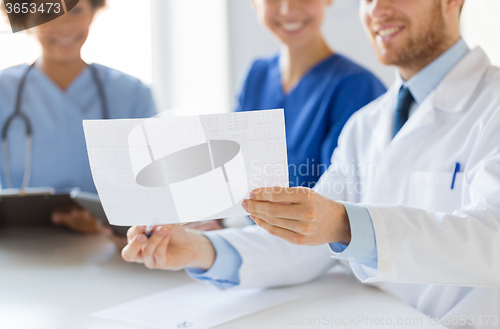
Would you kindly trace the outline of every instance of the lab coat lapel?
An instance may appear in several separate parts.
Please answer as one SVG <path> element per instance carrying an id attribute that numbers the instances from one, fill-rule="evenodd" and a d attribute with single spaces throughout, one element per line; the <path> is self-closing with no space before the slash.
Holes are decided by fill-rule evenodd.
<path id="1" fill-rule="evenodd" d="M 378 164 L 378 176 L 373 178 L 371 187 L 366 195 L 365 201 L 392 204 L 403 204 L 405 195 L 404 182 L 408 181 L 410 171 L 415 170 L 414 166 L 417 157 L 428 156 L 417 152 L 412 152 L 413 149 L 422 149 L 422 145 L 429 145 L 435 142 L 429 139 L 423 128 L 434 124 L 433 129 L 440 129 L 439 121 L 436 120 L 437 111 L 443 111 L 451 114 L 465 111 L 469 106 L 471 98 L 481 87 L 481 80 L 489 66 L 489 59 L 481 49 L 477 48 L 466 56 L 443 80 L 440 84 L 422 104 L 403 127 L 396 137 L 390 141 L 379 157 L 371 157 L 370 162 Z M 379 123 L 380 127 L 374 127 L 374 131 L 383 134 L 382 129 L 386 129 L 391 133 L 393 118 L 382 115 L 383 121 Z M 380 112 L 388 111 L 393 115 L 395 106 L 389 102 L 382 105 L 390 105 L 389 109 L 381 108 Z M 373 146 L 378 148 L 384 144 L 382 138 Z M 396 95 L 392 94 L 391 98 L 395 99 Z M 439 153 L 434 156 L 439 157 Z"/>
<path id="2" fill-rule="evenodd" d="M 392 138 L 392 130 L 394 110 L 393 110 L 396 106 L 397 93 L 399 89 L 400 85 L 396 84 L 393 84 L 382 98 L 376 106 L 376 110 L 371 112 L 368 116 L 367 121 L 372 130 L 372 141 L 376 143 L 373 146 L 379 154 L 384 153 Z"/>
<path id="3" fill-rule="evenodd" d="M 367 127 L 371 132 L 366 141 L 368 147 L 365 149 L 368 151 L 358 156 L 363 159 L 362 164 L 369 168 L 376 167 L 376 174 L 367 176 L 366 181 L 367 185 L 365 191 L 361 196 L 360 202 L 371 202 L 381 193 L 380 188 L 390 184 L 384 185 L 384 182 L 379 180 L 386 176 L 388 168 L 385 164 L 386 162 L 386 153 L 392 141 L 392 131 L 394 111 L 396 106 L 398 90 L 402 84 L 394 83 L 378 103 L 373 104 L 374 108 L 370 111 L 368 111 L 366 119 Z M 390 186 L 386 186 L 390 190 Z"/>
<path id="4" fill-rule="evenodd" d="M 378 163 L 378 177 L 374 177 L 374 186 L 369 191 L 367 198 L 370 202 L 390 204 L 403 204 L 405 196 L 405 183 L 408 178 L 408 174 L 412 167 L 415 157 L 422 156 L 413 151 L 418 148 L 419 143 L 425 143 L 425 136 L 418 136 L 422 128 L 431 124 L 435 121 L 435 110 L 432 101 L 427 98 L 402 128 L 399 132 L 389 143 L 382 154 Z M 395 105 L 390 109 L 391 117 L 386 121 L 390 123 L 386 127 L 388 133 L 392 138 Z"/>
<path id="5" fill-rule="evenodd" d="M 419 129 L 435 122 L 436 114 L 436 110 L 454 113 L 462 112 L 467 106 L 469 101 L 474 93 L 479 88 L 479 81 L 487 69 L 490 65 L 490 61 L 482 49 L 478 47 L 466 55 L 446 76 L 434 91 L 428 96 L 395 137 L 391 143 L 397 144 L 411 134 Z M 478 88 L 471 88 L 471 86 L 477 86 Z"/>
<path id="6" fill-rule="evenodd" d="M 434 98 L 432 94 L 428 97 L 427 97 L 403 126 L 399 132 L 394 137 L 391 143 L 392 145 L 396 145 L 402 142 L 404 143 L 405 138 L 419 129 L 431 124 L 435 121 L 435 110 L 433 98 Z"/>
<path id="7" fill-rule="evenodd" d="M 468 108 L 473 95 L 479 91 L 484 87 L 480 82 L 485 73 L 492 64 L 485 52 L 479 46 L 466 55 L 454 69 L 445 77 L 440 85 L 436 88 L 435 92 L 434 107 L 442 111 L 453 113 L 461 112 Z"/>

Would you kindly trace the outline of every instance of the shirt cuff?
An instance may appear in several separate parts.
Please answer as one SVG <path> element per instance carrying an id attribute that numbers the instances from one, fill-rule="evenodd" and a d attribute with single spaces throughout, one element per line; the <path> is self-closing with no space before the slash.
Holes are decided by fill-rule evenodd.
<path id="1" fill-rule="evenodd" d="M 351 230 L 351 243 L 347 246 L 340 243 L 333 243 L 329 244 L 331 250 L 333 254 L 333 258 L 351 261 L 371 267 L 377 267 L 377 263 L 378 259 L 377 254 L 377 247 L 374 229 L 371 217 L 366 207 L 362 205 L 346 202 L 342 202 L 347 212 Z"/>
<path id="2" fill-rule="evenodd" d="M 216 258 L 211 268 L 207 270 L 207 271 L 195 268 L 186 268 L 186 271 L 189 276 L 198 281 L 205 281 L 223 290 L 239 285 L 240 281 L 239 276 L 239 272 L 242 262 L 242 258 L 236 249 L 227 241 L 215 232 L 204 232 L 203 234 L 211 241 L 216 253 Z"/>

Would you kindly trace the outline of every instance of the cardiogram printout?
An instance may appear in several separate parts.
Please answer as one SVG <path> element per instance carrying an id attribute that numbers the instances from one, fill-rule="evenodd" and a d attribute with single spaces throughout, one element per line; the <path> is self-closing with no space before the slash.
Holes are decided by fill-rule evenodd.
<path id="1" fill-rule="evenodd" d="M 111 224 L 127 226 L 136 225 L 153 225 L 190 222 L 245 215 L 241 203 L 253 189 L 261 187 L 288 187 L 288 172 L 284 117 L 283 110 L 258 111 L 178 117 L 155 117 L 148 119 L 90 120 L 83 121 L 90 164 L 94 181 L 105 212 Z"/>

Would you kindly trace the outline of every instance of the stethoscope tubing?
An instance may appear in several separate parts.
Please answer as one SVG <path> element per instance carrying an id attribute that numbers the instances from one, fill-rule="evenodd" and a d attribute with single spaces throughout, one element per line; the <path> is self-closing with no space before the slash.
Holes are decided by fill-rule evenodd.
<path id="1" fill-rule="evenodd" d="M 7 119 L 2 129 L 2 143 L 3 163 L 6 181 L 8 189 L 13 187 L 10 164 L 10 155 L 8 145 L 8 140 L 7 135 L 13 121 L 18 117 L 23 121 L 26 129 L 26 135 L 24 169 L 23 179 L 21 189 L 22 190 L 28 187 L 30 182 L 32 159 L 32 125 L 27 115 L 21 110 L 22 96 L 28 75 L 31 70 L 35 65 L 35 63 L 31 64 L 22 77 L 18 87 L 14 111 Z M 103 84 L 98 75 L 96 68 L 92 65 L 88 65 L 91 74 L 98 91 L 101 104 L 102 115 L 103 119 L 109 119 L 109 110 Z"/>

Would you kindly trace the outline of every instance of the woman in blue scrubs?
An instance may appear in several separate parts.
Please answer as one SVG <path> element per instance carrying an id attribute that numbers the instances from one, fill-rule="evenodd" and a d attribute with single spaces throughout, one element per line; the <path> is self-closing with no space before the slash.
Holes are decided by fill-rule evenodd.
<path id="1" fill-rule="evenodd" d="M 26 81 L 21 94 L 20 108 L 31 124 L 33 143 L 31 155 L 31 167 L 29 187 L 52 187 L 58 190 L 78 187 L 84 191 L 96 193 L 89 164 L 83 130 L 82 120 L 110 118 L 141 118 L 150 117 L 156 114 L 150 90 L 136 78 L 110 68 L 96 64 L 89 65 L 81 59 L 81 49 L 86 41 L 95 12 L 106 5 L 105 0 L 80 0 L 77 6 L 66 14 L 54 20 L 29 30 L 35 36 L 41 45 L 42 55 L 31 68 L 25 64 L 0 71 L 0 127 L 3 127 L 8 118 L 15 110 L 16 98 L 22 78 L 26 75 Z M 18 116 L 10 125 L 7 136 L 11 180 L 14 188 L 20 188 L 24 178 L 26 129 L 22 120 Z M 67 226 L 75 230 L 88 233 L 96 231 L 96 219 L 83 210 L 74 210 L 70 212 L 57 212 L 52 215 L 53 223 Z M 13 23 L 25 28 L 35 14 L 17 15 Z M 3 165 L 0 172 L 1 186 L 7 188 L 6 172 Z M 106 114 L 103 109 L 103 98 L 99 92 L 103 92 L 107 107 Z M 3 164 L 4 151 L 0 155 L 0 164 Z"/>
<path id="2" fill-rule="evenodd" d="M 337 139 L 345 123 L 352 114 L 385 92 L 386 88 L 373 74 L 333 50 L 326 42 L 321 32 L 321 27 L 325 10 L 333 0 L 253 0 L 254 7 L 261 23 L 279 40 L 281 48 L 279 54 L 266 58 L 256 60 L 252 65 L 243 84 L 238 100 L 237 111 L 247 111 L 276 108 L 284 108 L 288 153 L 290 186 L 303 186 L 312 188 L 329 165 L 332 154 L 337 145 Z"/>
<path id="3" fill-rule="evenodd" d="M 238 100 L 236 111 L 247 111 L 284 108 L 286 130 L 290 186 L 298 186 L 313 187 L 321 175 L 328 167 L 340 133 L 344 125 L 352 114 L 385 92 L 386 88 L 373 74 L 335 51 L 327 44 L 321 32 L 321 26 L 326 8 L 331 4 L 333 0 L 251 0 L 259 20 L 278 40 L 280 44 L 279 54 L 256 60 L 252 65 L 244 81 Z M 221 228 L 217 222 L 210 221 L 191 225 L 194 229 L 209 230 Z"/>

